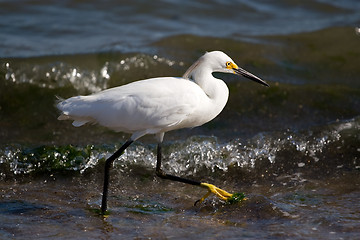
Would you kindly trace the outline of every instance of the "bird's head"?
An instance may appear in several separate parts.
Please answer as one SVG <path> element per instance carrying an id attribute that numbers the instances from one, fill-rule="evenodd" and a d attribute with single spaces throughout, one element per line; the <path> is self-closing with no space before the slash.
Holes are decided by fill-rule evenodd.
<path id="1" fill-rule="evenodd" d="M 213 72 L 218 72 L 229 73 L 243 76 L 249 79 L 266 86 L 269 87 L 269 85 L 263 80 L 251 73 L 239 67 L 238 66 L 229 56 L 224 53 L 220 51 L 212 51 L 206 53 L 195 63 L 190 67 L 184 75 L 185 78 L 187 78 L 191 75 L 192 71 L 196 70 L 201 66 L 207 66 L 212 69 L 210 70 Z"/>
<path id="2" fill-rule="evenodd" d="M 211 61 L 214 69 L 214 72 L 218 72 L 229 73 L 243 76 L 249 79 L 266 86 L 269 87 L 269 84 L 267 83 L 263 80 L 251 73 L 239 67 L 238 66 L 229 56 L 224 53 L 220 51 L 213 51 L 205 54 L 203 57 L 205 57 L 207 61 Z"/>

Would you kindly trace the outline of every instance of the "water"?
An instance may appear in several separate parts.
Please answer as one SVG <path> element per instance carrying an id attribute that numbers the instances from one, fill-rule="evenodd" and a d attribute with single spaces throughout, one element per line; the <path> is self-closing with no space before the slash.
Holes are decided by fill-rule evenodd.
<path id="1" fill-rule="evenodd" d="M 360 136 L 360 88 L 358 60 L 360 56 L 358 27 L 360 23 L 359 1 L 276 1 L 234 1 L 227 3 L 220 1 L 163 1 L 159 2 L 109 1 L 20 1 L 0 1 L 0 239 L 49 239 L 112 239 L 125 238 L 180 239 L 184 238 L 237 239 L 357 239 L 360 233 Z M 141 79 L 158 76 L 181 76 L 200 55 L 209 50 L 221 50 L 227 53 L 241 66 L 269 82 L 271 88 L 264 88 L 249 81 L 222 74 L 216 74 L 226 81 L 230 89 L 230 99 L 224 111 L 213 121 L 201 127 L 166 133 L 163 147 L 164 170 L 173 174 L 212 183 L 231 192 L 245 192 L 248 200 L 231 205 L 211 197 L 201 204 L 193 207 L 194 202 L 205 194 L 203 189 L 158 179 L 154 175 L 156 156 L 153 136 L 145 137 L 130 147 L 115 163 L 111 176 L 109 205 L 112 214 L 105 219 L 93 213 L 100 205 L 104 162 L 129 136 L 97 126 L 72 127 L 70 122 L 56 120 L 58 113 L 54 106 L 57 95 L 64 98 L 80 94 L 88 94 Z"/>

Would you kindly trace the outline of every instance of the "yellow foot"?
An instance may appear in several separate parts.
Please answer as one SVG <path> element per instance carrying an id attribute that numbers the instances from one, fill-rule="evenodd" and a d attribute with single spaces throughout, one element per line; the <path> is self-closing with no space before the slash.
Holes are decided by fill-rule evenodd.
<path id="1" fill-rule="evenodd" d="M 239 202 L 243 200 L 246 200 L 244 193 L 237 193 L 231 194 L 219 188 L 214 185 L 206 183 L 201 183 L 200 187 L 207 188 L 208 190 L 208 191 L 200 200 L 196 201 L 194 205 L 195 205 L 202 202 L 212 193 L 219 197 L 221 199 L 231 203 Z"/>

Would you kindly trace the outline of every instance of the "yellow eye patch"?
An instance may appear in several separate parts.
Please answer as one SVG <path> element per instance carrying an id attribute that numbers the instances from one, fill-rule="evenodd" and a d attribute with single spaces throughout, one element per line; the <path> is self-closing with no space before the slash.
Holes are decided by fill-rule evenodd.
<path id="1" fill-rule="evenodd" d="M 227 62 L 226 63 L 226 68 L 229 69 L 238 69 L 238 66 L 234 63 L 229 61 Z"/>

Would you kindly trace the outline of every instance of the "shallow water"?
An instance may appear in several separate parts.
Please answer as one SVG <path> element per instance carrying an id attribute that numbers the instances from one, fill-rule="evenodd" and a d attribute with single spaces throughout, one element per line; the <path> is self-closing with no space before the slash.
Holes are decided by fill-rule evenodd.
<path id="1" fill-rule="evenodd" d="M 217 199 L 211 198 L 199 206 L 192 205 L 204 192 L 193 187 L 160 181 L 151 176 L 151 171 L 144 169 L 138 169 L 125 176 L 117 176 L 113 178 L 110 199 L 111 215 L 104 220 L 91 210 L 99 207 L 100 178 L 93 174 L 78 176 L 70 176 L 54 175 L 19 183 L 12 183 L 10 189 L 2 190 L 2 201 L 0 207 L 3 221 L 2 228 L 2 238 L 25 238 L 30 235 L 39 238 L 81 238 L 101 239 L 121 237 L 128 238 L 205 238 L 285 238 L 356 239 L 359 233 L 358 223 L 359 219 L 359 173 L 341 169 L 332 174 L 332 179 L 323 176 L 312 178 L 303 172 L 279 175 L 273 180 L 257 180 L 250 184 L 234 180 L 227 180 L 226 176 L 216 177 L 215 184 L 225 185 L 229 188 L 247 192 L 248 200 L 238 204 L 229 205 L 221 202 Z"/>
<path id="2" fill-rule="evenodd" d="M 360 54 L 358 29 L 360 20 L 358 1 L 303 1 L 301 5 L 296 1 L 270 3 L 266 1 L 232 1 L 233 7 L 219 1 L 184 3 L 180 1 L 164 1 L 157 3 L 75 1 L 1 1 L 0 7 L 0 239 L 85 239 L 151 238 L 156 239 L 208 238 L 213 239 L 356 239 L 360 233 L 360 126 L 360 69 L 357 64 Z M 265 88 L 243 79 L 221 74 L 214 74 L 226 81 L 230 90 L 229 102 L 223 112 L 211 122 L 201 127 L 166 133 L 163 149 L 165 170 L 169 173 L 215 184 L 231 192 L 244 192 L 248 199 L 238 204 L 227 204 L 213 197 L 194 207 L 194 202 L 203 196 L 205 190 L 159 179 L 154 176 L 156 146 L 152 136 L 145 137 L 130 147 L 115 163 L 111 173 L 109 204 L 111 213 L 106 219 L 95 214 L 100 205 L 104 162 L 129 136 L 97 126 L 73 127 L 69 121 L 57 121 L 58 112 L 54 106 L 57 96 L 65 98 L 80 94 L 88 94 L 141 79 L 158 76 L 181 76 L 192 63 L 206 51 L 221 50 L 227 53 L 241 66 L 269 82 L 271 88 Z"/>

